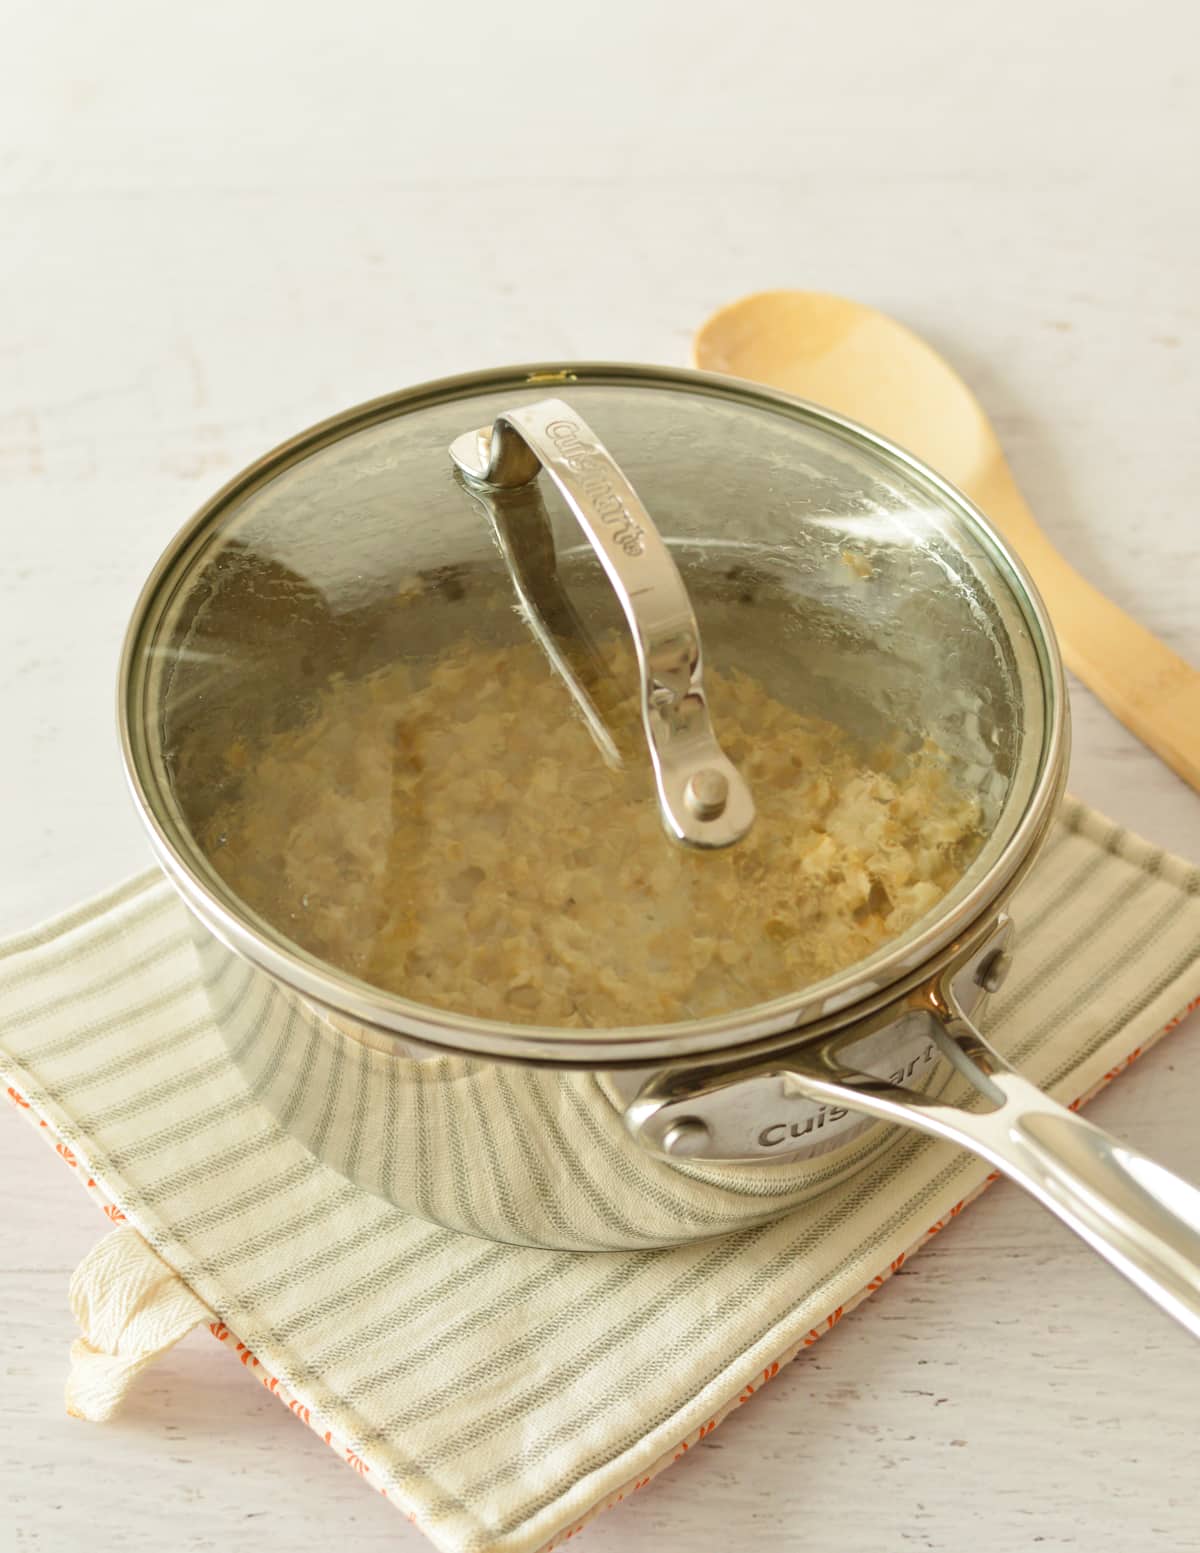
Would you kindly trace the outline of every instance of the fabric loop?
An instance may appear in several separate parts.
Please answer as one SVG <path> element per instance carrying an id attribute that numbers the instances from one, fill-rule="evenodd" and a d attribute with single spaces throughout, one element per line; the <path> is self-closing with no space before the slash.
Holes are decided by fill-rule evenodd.
<path id="1" fill-rule="evenodd" d="M 71 1368 L 66 1387 L 66 1408 L 70 1415 L 97 1423 L 112 1418 L 141 1370 L 202 1322 L 212 1321 L 212 1313 L 131 1225 L 115 1229 L 88 1252 L 71 1278 L 69 1304 L 83 1334 L 71 1346 Z"/>

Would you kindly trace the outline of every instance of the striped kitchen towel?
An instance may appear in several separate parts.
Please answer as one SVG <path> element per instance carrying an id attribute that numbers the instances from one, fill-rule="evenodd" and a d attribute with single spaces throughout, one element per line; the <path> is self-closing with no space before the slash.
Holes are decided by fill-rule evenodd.
<path id="1" fill-rule="evenodd" d="M 824 1332 L 987 1183 L 987 1166 L 948 1145 L 912 1133 L 850 1180 L 772 1223 L 675 1248 L 574 1253 L 490 1243 L 407 1216 L 318 1161 L 274 1123 L 211 1023 L 179 902 L 158 876 L 144 877 L 0 948 L 0 1082 L 119 1223 L 118 1238 L 84 1262 L 73 1295 L 86 1331 L 71 1384 L 81 1413 L 100 1417 L 156 1344 L 203 1318 L 261 1381 L 448 1553 L 527 1553 L 556 1546 L 591 1516 L 647 1482 Z M 1200 991 L 1200 874 L 1069 800 L 1050 846 L 1013 905 L 1021 939 L 1012 978 L 986 1019 L 993 1041 L 1030 1076 L 1064 1100 L 1083 1100 L 1181 1019 Z M 101 1271 L 129 1279 L 123 1303 L 96 1293 Z M 169 1312 L 155 1291 L 173 1288 Z"/>

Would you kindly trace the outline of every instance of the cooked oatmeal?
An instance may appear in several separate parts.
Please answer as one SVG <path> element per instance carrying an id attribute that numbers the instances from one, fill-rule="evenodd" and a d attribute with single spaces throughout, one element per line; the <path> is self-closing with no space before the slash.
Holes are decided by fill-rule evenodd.
<path id="1" fill-rule="evenodd" d="M 750 834 L 728 850 L 699 852 L 669 840 L 662 826 L 632 694 L 611 713 L 626 755 L 621 770 L 607 767 L 536 645 L 497 650 L 459 649 L 417 675 L 398 664 L 357 682 L 333 679 L 319 695 L 316 717 L 253 750 L 238 742 L 226 754 L 229 800 L 207 821 L 200 839 L 218 871 L 240 897 L 304 948 L 363 979 L 419 1002 L 487 1019 L 560 1026 L 611 1027 L 675 1021 L 741 1009 L 816 981 L 868 955 L 927 913 L 957 880 L 980 845 L 980 805 L 952 783 L 943 755 L 932 744 L 902 758 L 887 749 L 864 753 L 841 729 L 785 706 L 743 674 L 706 673 L 714 727 L 753 792 L 758 814 Z M 613 655 L 618 682 L 632 684 L 632 653 L 623 646 Z"/>

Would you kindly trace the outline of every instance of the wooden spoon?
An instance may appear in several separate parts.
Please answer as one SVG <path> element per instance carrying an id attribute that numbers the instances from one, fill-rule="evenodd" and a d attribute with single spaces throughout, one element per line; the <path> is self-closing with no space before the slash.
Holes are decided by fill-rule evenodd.
<path id="1" fill-rule="evenodd" d="M 925 341 L 887 315 L 842 297 L 783 289 L 746 296 L 713 314 L 694 336 L 693 359 L 697 367 L 767 384 L 843 413 L 906 447 L 965 492 L 993 523 L 1027 565 L 1049 609 L 1068 668 L 1089 686 L 1121 721 L 1191 785 L 1200 791 L 1200 674 L 1080 576 L 1051 544 L 1022 498 L 989 420 L 965 383 Z"/>

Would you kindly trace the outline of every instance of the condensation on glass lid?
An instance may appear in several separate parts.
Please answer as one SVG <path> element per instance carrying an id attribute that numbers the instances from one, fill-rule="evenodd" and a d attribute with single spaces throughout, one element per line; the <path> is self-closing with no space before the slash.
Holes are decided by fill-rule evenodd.
<path id="1" fill-rule="evenodd" d="M 865 751 L 835 725 L 786 707 L 746 674 L 709 669 L 705 683 L 723 746 L 751 785 L 759 815 L 749 835 L 728 850 L 702 852 L 680 846 L 664 834 L 632 694 L 609 711 L 614 728 L 632 730 L 623 767 L 607 767 L 537 646 L 455 647 L 419 673 L 397 663 L 356 681 L 334 676 L 319 692 L 310 718 L 255 745 L 238 737 L 222 752 L 221 801 L 200 826 L 197 839 L 236 895 L 304 949 L 343 970 L 419 1003 L 485 1019 L 559 1027 L 629 1027 L 725 1014 L 789 993 L 865 958 L 923 918 L 957 882 L 981 845 L 983 828 L 978 798 L 956 786 L 943 753 L 931 743 L 903 754 L 885 745 Z M 632 653 L 620 642 L 606 646 L 617 682 L 634 684 Z M 176 782 L 185 787 L 193 755 L 210 769 L 214 751 L 192 752 L 184 744 L 176 761 Z"/>

